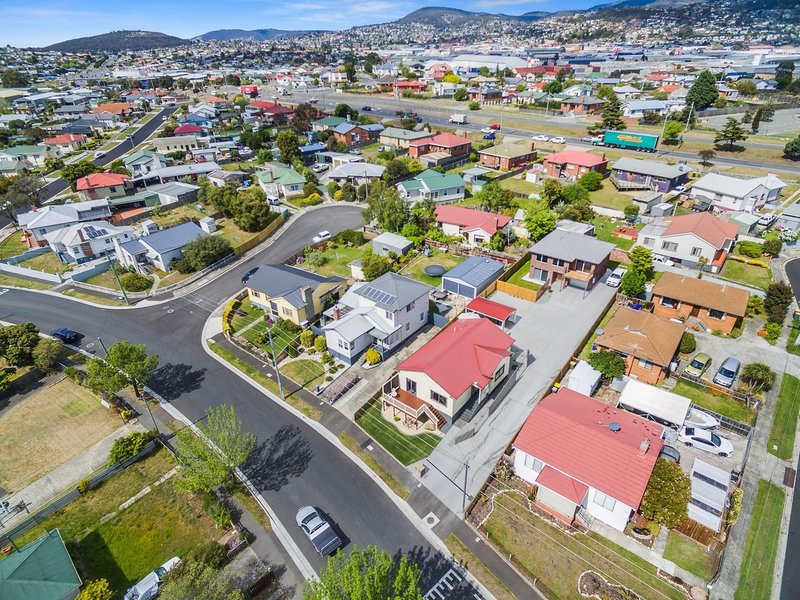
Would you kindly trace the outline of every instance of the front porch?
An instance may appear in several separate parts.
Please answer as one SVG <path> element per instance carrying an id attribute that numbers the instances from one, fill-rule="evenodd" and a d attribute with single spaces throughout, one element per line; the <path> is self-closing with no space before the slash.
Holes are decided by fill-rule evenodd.
<path id="1" fill-rule="evenodd" d="M 383 413 L 391 413 L 391 417 L 395 420 L 399 416 L 404 427 L 409 429 L 411 433 L 424 429 L 430 431 L 440 430 L 447 422 L 446 418 L 435 408 L 416 396 L 399 387 L 398 377 L 396 375 L 384 385 L 381 396 L 382 408 Z"/>

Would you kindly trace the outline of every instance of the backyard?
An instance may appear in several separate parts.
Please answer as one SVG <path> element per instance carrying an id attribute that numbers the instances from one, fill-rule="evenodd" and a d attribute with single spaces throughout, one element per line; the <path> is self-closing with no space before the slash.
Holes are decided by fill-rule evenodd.
<path id="1" fill-rule="evenodd" d="M 590 201 L 592 204 L 621 211 L 632 203 L 631 196 L 626 195 L 618 191 L 609 178 L 604 178 L 601 189 L 590 193 Z"/>
<path id="2" fill-rule="evenodd" d="M 613 221 L 608 217 L 598 215 L 591 222 L 595 229 L 595 237 L 600 240 L 612 243 L 623 250 L 629 250 L 635 244 L 636 240 L 628 239 L 612 235 L 613 231 L 619 226 L 624 224 L 618 220 Z M 636 228 L 641 229 L 642 225 L 637 225 Z"/>
<path id="3" fill-rule="evenodd" d="M 714 556 L 706 550 L 704 546 L 694 540 L 675 531 L 669 531 L 667 543 L 664 553 L 664 558 L 673 562 L 680 567 L 701 578 L 709 582 L 714 573 L 715 561 Z"/>
<path id="4" fill-rule="evenodd" d="M 720 274 L 724 278 L 741 283 L 762 289 L 766 289 L 772 281 L 772 276 L 770 270 L 760 266 L 748 264 L 729 259 L 726 262 Z"/>
<path id="5" fill-rule="evenodd" d="M 798 415 L 800 408 L 800 379 L 784 373 L 776 402 L 775 413 L 767 446 L 768 452 L 782 459 L 787 460 L 791 459 L 794 446 Z"/>
<path id="6" fill-rule="evenodd" d="M 541 191 L 541 186 L 516 177 L 510 177 L 500 181 L 500 187 L 504 189 L 528 195 L 533 194 L 537 194 Z"/>
<path id="7" fill-rule="evenodd" d="M 356 422 L 385 449 L 406 466 L 424 459 L 432 452 L 441 440 L 441 437 L 435 434 L 425 432 L 415 435 L 406 435 L 402 433 L 392 424 L 386 421 L 381 414 L 381 402 L 374 402 L 365 410 L 356 416 Z"/>
<path id="8" fill-rule="evenodd" d="M 0 259 L 3 259 L 19 255 L 28 250 L 27 245 L 22 240 L 22 231 L 15 231 L 1 242 L 0 243 Z"/>
<path id="9" fill-rule="evenodd" d="M 351 273 L 349 263 L 359 258 L 363 258 L 371 247 L 369 242 L 359 246 L 349 246 L 337 244 L 333 247 L 321 251 L 324 261 L 322 265 L 318 267 L 312 267 L 306 263 L 304 266 L 315 272 L 325 276 L 331 276 L 350 277 Z"/>
<path id="10" fill-rule="evenodd" d="M 671 391 L 688 398 L 697 405 L 743 423 L 752 424 L 754 417 L 754 411 L 741 402 L 722 392 L 718 392 L 690 381 L 679 378 Z"/>
<path id="11" fill-rule="evenodd" d="M 507 283 L 515 285 L 534 291 L 541 289 L 541 285 L 524 279 L 522 279 L 530 274 L 530 261 L 527 261 L 513 273 L 513 274 L 507 281 Z"/>
<path id="12" fill-rule="evenodd" d="M 432 250 L 429 256 L 420 255 L 401 270 L 401 274 L 412 278 L 437 288 L 441 283 L 441 277 L 430 276 L 424 273 L 424 268 L 432 264 L 438 264 L 449 270 L 464 261 L 465 257 L 443 252 L 436 250 Z"/>
<path id="13" fill-rule="evenodd" d="M 516 493 L 495 496 L 493 511 L 482 527 L 504 556 L 513 556 L 515 565 L 550 590 L 548 597 L 563 599 L 578 599 L 583 598 L 577 589 L 578 578 L 587 570 L 594 571 L 613 583 L 623 585 L 638 594 L 642 598 L 683 600 L 686 596 L 685 591 L 674 586 L 658 576 L 656 567 L 595 533 L 571 535 L 552 525 L 528 510 L 526 498 Z"/>
<path id="14" fill-rule="evenodd" d="M 102 405 L 94 393 L 65 378 L 57 383 L 43 386 L 5 411 L 0 422 L 0 454 L 3 458 L 0 464 L 0 485 L 7 492 L 17 492 L 101 440 L 122 426 L 121 419 Z"/>
<path id="15" fill-rule="evenodd" d="M 785 493 L 780 487 L 765 480 L 760 480 L 754 504 L 752 518 L 747 535 L 737 588 L 734 596 L 735 600 L 746 600 L 758 598 L 770 598 L 771 594 L 775 562 L 778 550 L 778 540 L 780 533 Z"/>

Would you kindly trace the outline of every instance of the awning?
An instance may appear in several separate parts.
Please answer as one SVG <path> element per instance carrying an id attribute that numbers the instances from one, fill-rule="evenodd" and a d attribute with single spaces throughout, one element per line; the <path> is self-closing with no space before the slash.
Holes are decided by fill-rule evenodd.
<path id="1" fill-rule="evenodd" d="M 507 306 L 498 302 L 481 297 L 476 297 L 467 304 L 466 309 L 483 316 L 499 321 L 503 323 L 516 312 L 516 309 Z"/>
<path id="2" fill-rule="evenodd" d="M 592 278 L 592 273 L 572 270 L 565 273 L 565 278 L 578 280 L 581 281 L 588 281 Z"/>
<path id="3" fill-rule="evenodd" d="M 548 489 L 578 505 L 582 503 L 585 496 L 588 490 L 587 486 L 549 466 L 545 466 L 536 479 L 536 484 Z"/>

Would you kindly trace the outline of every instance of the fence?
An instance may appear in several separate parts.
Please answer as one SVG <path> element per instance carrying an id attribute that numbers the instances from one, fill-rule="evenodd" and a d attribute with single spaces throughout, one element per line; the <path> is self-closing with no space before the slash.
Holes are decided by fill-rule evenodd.
<path id="1" fill-rule="evenodd" d="M 62 509 L 82 495 L 77 486 L 46 506 L 31 514 L 26 519 L 3 534 L 3 538 L 10 540 L 25 533 L 38 525 L 49 516 Z M 89 478 L 88 489 L 93 489 L 116 473 L 148 455 L 156 448 L 157 444 L 156 440 L 151 440 L 144 447 L 140 453 L 119 463 L 106 468 Z"/>
<path id="2" fill-rule="evenodd" d="M 243 243 L 234 248 L 234 253 L 237 257 L 242 255 L 264 241 L 286 221 L 282 213 L 262 231 Z"/>
<path id="3" fill-rule="evenodd" d="M 760 404 L 759 400 L 749 393 L 733 390 L 705 380 L 700 377 L 696 377 L 681 371 L 679 378 L 683 379 L 708 389 L 714 393 L 727 395 L 743 403 L 750 409 L 757 410 Z"/>

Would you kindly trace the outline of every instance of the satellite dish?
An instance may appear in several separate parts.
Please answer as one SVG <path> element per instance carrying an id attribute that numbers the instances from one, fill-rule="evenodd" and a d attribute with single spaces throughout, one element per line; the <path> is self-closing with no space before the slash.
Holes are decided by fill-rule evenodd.
<path id="1" fill-rule="evenodd" d="M 613 432 L 618 432 L 621 428 L 621 426 L 616 422 L 611 422 L 609 425 L 609 429 Z"/>

